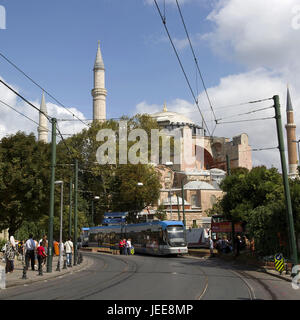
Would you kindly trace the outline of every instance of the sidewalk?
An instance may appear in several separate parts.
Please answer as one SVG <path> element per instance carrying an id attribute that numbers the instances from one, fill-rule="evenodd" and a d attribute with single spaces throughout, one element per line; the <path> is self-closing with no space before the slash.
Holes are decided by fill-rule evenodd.
<path id="1" fill-rule="evenodd" d="M 235 258 L 231 255 L 226 255 L 224 254 L 218 255 L 216 250 L 214 248 L 214 254 L 215 252 L 217 258 L 224 260 L 228 262 L 232 262 L 235 264 L 244 265 L 248 265 L 257 268 L 257 271 L 265 272 L 266 273 L 286 281 L 292 282 L 291 271 L 290 269 L 288 274 L 287 275 L 285 271 L 281 274 L 273 268 L 269 266 L 259 265 L 256 264 L 251 261 L 246 261 L 238 259 L 233 259 Z M 209 259 L 210 257 L 210 253 L 209 249 L 206 249 L 203 248 L 199 249 L 189 249 L 189 255 L 192 256 L 205 258 Z"/>
<path id="2" fill-rule="evenodd" d="M 91 258 L 84 257 L 82 262 L 70 268 L 64 269 L 61 265 L 61 271 L 56 271 L 59 257 L 54 255 L 52 262 L 52 272 L 47 274 L 47 263 L 43 268 L 43 275 L 39 275 L 39 270 L 31 271 L 31 265 L 26 273 L 27 279 L 23 279 L 23 271 L 24 267 L 22 261 L 19 261 L 16 256 L 14 262 L 15 266 L 14 271 L 11 273 L 6 274 L 6 288 L 8 288 L 20 285 L 27 285 L 39 281 L 46 281 L 54 278 L 59 277 L 68 273 L 70 274 L 84 270 L 88 267 L 93 263 Z M 0 266 L 5 268 L 5 263 L 2 262 L 2 258 L 1 256 Z"/>

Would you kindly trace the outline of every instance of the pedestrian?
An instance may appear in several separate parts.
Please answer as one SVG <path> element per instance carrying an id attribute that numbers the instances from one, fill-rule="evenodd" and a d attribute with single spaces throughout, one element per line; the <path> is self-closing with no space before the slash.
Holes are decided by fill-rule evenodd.
<path id="1" fill-rule="evenodd" d="M 43 259 L 43 265 L 47 264 L 46 263 L 47 258 L 48 254 L 48 241 L 45 239 L 43 239 L 41 243 L 41 245 L 44 249 L 45 251 L 45 255 Z"/>
<path id="2" fill-rule="evenodd" d="M 221 249 L 222 246 L 222 239 L 218 237 L 216 243 L 216 248 L 218 252 L 219 255 L 221 252 L 222 247 Z"/>
<path id="3" fill-rule="evenodd" d="M 42 245 L 44 248 L 47 255 L 48 248 L 48 244 L 47 235 L 43 235 L 42 239 L 39 240 L 39 245 Z"/>
<path id="4" fill-rule="evenodd" d="M 132 247 L 131 243 L 131 239 L 129 238 L 126 242 L 126 248 L 128 255 L 131 255 L 131 247 Z"/>
<path id="5" fill-rule="evenodd" d="M 59 244 L 55 239 L 53 242 L 54 252 L 54 254 L 57 256 L 59 256 Z"/>
<path id="6" fill-rule="evenodd" d="M 35 243 L 35 248 L 34 252 L 35 262 L 34 266 L 35 270 L 38 270 L 38 262 L 37 253 L 37 249 L 39 245 L 39 243 L 35 238 L 33 239 Z"/>
<path id="7" fill-rule="evenodd" d="M 65 245 L 65 249 L 67 260 L 67 265 L 68 267 L 72 267 L 72 261 L 73 245 L 73 241 L 72 243 L 70 236 L 66 242 L 65 241 L 64 247 Z"/>
<path id="8" fill-rule="evenodd" d="M 124 254 L 123 253 L 123 245 L 124 247 L 123 239 L 120 239 L 119 243 L 119 247 L 120 255 Z"/>
<path id="9" fill-rule="evenodd" d="M 227 247 L 229 247 L 229 243 L 226 236 L 223 236 L 223 238 L 221 242 L 221 249 L 222 253 L 228 253 L 229 248 Z"/>
<path id="10" fill-rule="evenodd" d="M 12 273 L 14 270 L 14 260 L 16 252 L 16 245 L 15 240 L 13 236 L 11 236 L 9 241 L 6 243 L 5 250 L 6 271 L 6 273 Z"/>
<path id="11" fill-rule="evenodd" d="M 213 257 L 214 255 L 214 251 L 213 253 L 214 247 L 214 243 L 210 236 L 208 238 L 209 242 L 210 256 Z"/>
<path id="12" fill-rule="evenodd" d="M 127 248 L 126 244 L 127 242 L 125 237 L 123 240 L 123 255 L 127 255 Z"/>
<path id="13" fill-rule="evenodd" d="M 239 256 L 242 243 L 241 238 L 239 235 L 236 237 L 236 257 Z"/>
<path id="14" fill-rule="evenodd" d="M 35 264 L 35 253 L 36 245 L 34 239 L 33 241 L 33 236 L 34 235 L 30 234 L 28 239 L 25 244 L 25 260 L 26 270 L 28 270 L 29 266 L 29 259 L 31 263 L 31 268 L 33 272 L 36 269 L 34 268 Z"/>
<path id="15" fill-rule="evenodd" d="M 39 245 L 38 246 L 36 252 L 37 252 L 38 266 L 38 270 L 40 271 L 42 270 L 42 266 L 45 259 L 46 259 L 47 255 L 45 251 L 45 249 L 42 245 L 42 243 Z"/>

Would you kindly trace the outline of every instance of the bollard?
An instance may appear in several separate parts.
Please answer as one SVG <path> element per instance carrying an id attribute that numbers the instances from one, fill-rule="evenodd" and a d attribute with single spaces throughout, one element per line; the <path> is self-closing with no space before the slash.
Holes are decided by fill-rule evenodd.
<path id="1" fill-rule="evenodd" d="M 42 264 L 39 268 L 39 275 L 38 273 L 39 276 L 43 276 Z"/>
<path id="2" fill-rule="evenodd" d="M 25 265 L 23 269 L 23 274 L 22 279 L 27 279 L 27 269 Z"/>
<path id="3" fill-rule="evenodd" d="M 1 266 L 0 267 L 0 289 L 6 289 L 6 279 L 5 268 Z"/>
<path id="4" fill-rule="evenodd" d="M 60 271 L 59 272 L 61 271 L 60 266 L 60 261 L 58 260 L 56 271 Z"/>
<path id="5" fill-rule="evenodd" d="M 68 261 L 64 260 L 64 264 L 63 269 L 67 269 L 67 262 Z"/>
<path id="6" fill-rule="evenodd" d="M 81 252 L 80 253 L 80 261 L 82 264 L 83 260 L 83 256 Z"/>

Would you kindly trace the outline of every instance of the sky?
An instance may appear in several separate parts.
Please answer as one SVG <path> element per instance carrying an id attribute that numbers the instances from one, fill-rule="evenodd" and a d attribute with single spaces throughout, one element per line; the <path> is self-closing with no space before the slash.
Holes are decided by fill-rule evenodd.
<path id="1" fill-rule="evenodd" d="M 66 110 L 50 97 L 46 95 L 47 106 L 49 115 L 61 119 L 74 119 L 71 112 L 81 119 L 92 119 L 93 68 L 99 39 L 106 71 L 107 107 L 107 118 L 118 118 L 125 114 L 131 116 L 137 113 L 152 113 L 162 110 L 165 101 L 169 111 L 181 112 L 197 123 L 201 124 L 201 117 L 170 42 L 168 38 L 153 0 L 106 0 L 70 1 L 10 0 L 0 0 L 0 53 L 8 58 L 71 111 Z M 238 114 L 272 106 L 274 101 L 270 100 L 255 104 L 245 104 L 241 103 L 280 96 L 283 127 L 286 122 L 286 92 L 289 85 L 297 127 L 297 139 L 299 139 L 300 119 L 299 115 L 300 93 L 299 73 L 300 69 L 300 0 L 181 0 L 179 3 L 216 118 L 229 121 L 274 117 L 274 108 L 242 116 Z M 248 134 L 249 142 L 253 149 L 278 147 L 275 119 L 248 122 L 220 123 L 215 128 L 215 122 L 195 64 L 175 0 L 158 0 L 158 4 L 166 18 L 166 23 L 177 50 L 193 91 L 199 100 L 199 104 L 210 132 L 217 136 L 231 137 L 244 133 Z M 0 77 L 39 108 L 42 91 L 0 56 Z M 0 103 L 0 137 L 20 131 L 37 133 L 36 124 L 21 116 Z M 4 86 L 0 84 L 0 99 L 38 122 L 38 113 L 19 99 Z M 252 152 L 253 164 L 280 167 L 279 150 Z M 80 122 L 59 122 L 60 131 L 67 134 L 72 134 L 86 127 Z"/>

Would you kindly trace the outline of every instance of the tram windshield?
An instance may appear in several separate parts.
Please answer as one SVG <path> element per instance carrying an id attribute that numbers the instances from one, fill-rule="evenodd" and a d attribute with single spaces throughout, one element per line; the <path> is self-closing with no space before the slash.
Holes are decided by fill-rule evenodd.
<path id="1" fill-rule="evenodd" d="M 186 245 L 185 240 L 184 231 L 182 226 L 168 226 L 167 229 L 168 238 L 170 245 L 175 246 L 184 246 Z"/>

